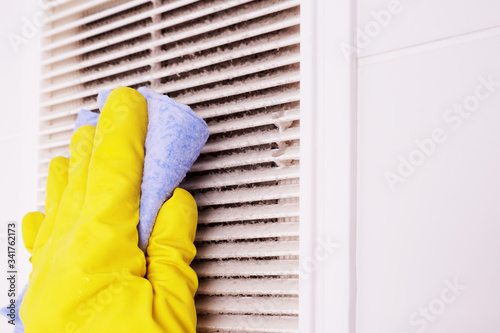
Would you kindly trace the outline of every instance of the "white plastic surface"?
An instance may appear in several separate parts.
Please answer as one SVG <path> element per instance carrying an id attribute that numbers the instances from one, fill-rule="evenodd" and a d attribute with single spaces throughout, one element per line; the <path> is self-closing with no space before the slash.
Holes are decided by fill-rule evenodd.
<path id="1" fill-rule="evenodd" d="M 499 332 L 500 280 L 499 254 L 500 250 L 500 178 L 498 174 L 500 163 L 500 34 L 487 31 L 469 36 L 459 36 L 384 56 L 363 58 L 359 68 L 358 153 L 358 282 L 357 317 L 358 333 L 415 332 L 442 333 Z M 423 1 L 412 5 L 430 16 L 425 25 L 423 18 L 406 22 L 407 27 L 400 27 L 398 36 L 407 40 L 431 41 L 440 36 L 471 31 L 492 21 L 493 13 L 500 9 L 500 3 L 489 1 L 439 1 L 434 3 Z M 370 8 L 367 2 L 360 2 L 360 16 Z M 469 13 L 457 22 L 457 12 L 468 8 Z M 394 47 L 401 40 L 393 35 Z M 430 27 L 435 29 L 431 36 Z"/>
<path id="2" fill-rule="evenodd" d="M 361 44 L 359 53 L 361 57 L 375 54 L 413 45 L 417 45 L 434 40 L 439 40 L 454 36 L 494 27 L 500 25 L 500 19 L 498 15 L 498 1 L 493 0 L 366 0 L 358 0 L 358 26 Z"/>

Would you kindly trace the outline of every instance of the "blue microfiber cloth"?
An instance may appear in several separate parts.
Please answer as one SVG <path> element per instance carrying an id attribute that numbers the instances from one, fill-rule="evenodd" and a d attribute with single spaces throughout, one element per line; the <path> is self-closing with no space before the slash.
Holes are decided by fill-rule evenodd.
<path id="1" fill-rule="evenodd" d="M 88 110 L 82 109 L 78 115 L 77 118 L 73 132 L 74 132 L 80 127 L 84 125 L 88 125 L 97 126 L 97 123 L 99 118 L 99 114 L 97 113 L 92 112 Z"/>
<path id="2" fill-rule="evenodd" d="M 145 146 L 145 158 L 143 176 L 141 188 L 140 217 L 138 229 L 139 233 L 139 247 L 146 252 L 152 230 L 158 213 L 163 203 L 170 197 L 174 190 L 181 182 L 199 155 L 209 136 L 208 126 L 202 118 L 192 111 L 189 106 L 179 103 L 165 95 L 159 94 L 145 87 L 137 89 L 147 99 L 148 113 L 148 129 Z M 110 91 L 101 91 L 98 95 L 97 102 L 101 112 Z"/>
<path id="3" fill-rule="evenodd" d="M 179 103 L 165 95 L 159 94 L 145 87 L 141 87 L 137 90 L 146 98 L 148 107 L 148 129 L 145 146 L 145 160 L 141 187 L 140 218 L 138 227 L 139 235 L 139 247 L 146 252 L 152 230 L 158 213 L 162 205 L 172 194 L 174 190 L 181 182 L 197 158 L 209 135 L 208 126 L 202 118 L 192 111 L 189 106 Z M 84 125 L 97 125 L 99 114 L 83 109 L 78 115 L 74 131 Z M 15 333 L 24 333 L 24 326 L 19 317 L 19 310 L 27 285 L 16 302 L 16 324 Z M 101 111 L 111 91 L 105 90 L 99 93 L 97 98 L 98 106 Z M 3 308 L 2 312 L 6 315 L 9 309 Z"/>

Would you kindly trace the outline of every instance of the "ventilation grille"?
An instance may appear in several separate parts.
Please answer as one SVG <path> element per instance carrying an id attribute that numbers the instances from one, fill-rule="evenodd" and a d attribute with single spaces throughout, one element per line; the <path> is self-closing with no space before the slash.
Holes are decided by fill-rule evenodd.
<path id="1" fill-rule="evenodd" d="M 42 210 L 48 163 L 52 157 L 66 153 L 77 112 L 83 108 L 97 112 L 96 95 L 100 90 L 123 86 L 138 87 L 144 85 L 191 106 L 208 123 L 211 135 L 200 156 L 181 186 L 193 193 L 199 207 L 199 227 L 196 240 L 198 253 L 193 265 L 201 280 L 196 300 L 199 317 L 198 332 L 294 332 L 298 331 L 299 141 L 299 0 L 204 0 L 107 1 L 103 0 L 54 0 L 46 3 L 51 14 L 43 29 L 42 90 L 40 126 L 39 205 Z"/>

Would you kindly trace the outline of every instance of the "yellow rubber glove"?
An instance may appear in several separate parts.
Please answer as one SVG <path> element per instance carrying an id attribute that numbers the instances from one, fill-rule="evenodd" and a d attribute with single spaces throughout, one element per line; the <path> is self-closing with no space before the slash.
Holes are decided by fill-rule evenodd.
<path id="1" fill-rule="evenodd" d="M 51 161 L 47 183 L 46 215 L 30 212 L 23 221 L 23 234 L 26 246 L 32 253 L 33 270 L 20 312 L 26 333 L 145 332 L 158 332 L 187 333 L 196 331 L 196 314 L 193 298 L 198 286 L 197 275 L 189 266 L 196 252 L 193 242 L 197 223 L 197 208 L 193 197 L 184 189 L 177 189 L 160 210 L 150 241 L 146 258 L 138 246 L 138 231 L 140 189 L 144 159 L 144 147 L 147 124 L 147 108 L 145 99 L 135 90 L 128 88 L 118 88 L 111 93 L 104 108 L 97 128 L 88 125 L 80 127 L 74 134 L 70 144 L 71 159 L 59 157 Z"/>

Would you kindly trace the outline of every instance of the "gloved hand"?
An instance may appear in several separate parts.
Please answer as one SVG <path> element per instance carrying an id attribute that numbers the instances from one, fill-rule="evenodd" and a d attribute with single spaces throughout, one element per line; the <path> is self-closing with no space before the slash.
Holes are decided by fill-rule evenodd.
<path id="1" fill-rule="evenodd" d="M 23 235 L 27 249 L 32 252 L 33 271 L 30 276 L 29 285 L 21 307 L 20 315 L 27 333 L 112 332 L 196 332 L 196 315 L 193 298 L 198 286 L 197 276 L 189 266 L 196 252 L 193 242 L 197 223 L 197 208 L 193 197 L 186 191 L 178 188 L 160 210 L 147 250 L 147 256 L 138 248 L 138 231 L 140 190 L 144 159 L 144 148 L 147 124 L 147 108 L 145 99 L 135 90 L 128 88 L 118 88 L 111 93 L 102 112 L 97 128 L 87 124 L 76 131 L 70 143 L 70 159 L 59 157 L 51 161 L 47 183 L 46 214 L 30 213 L 23 219 Z"/>

